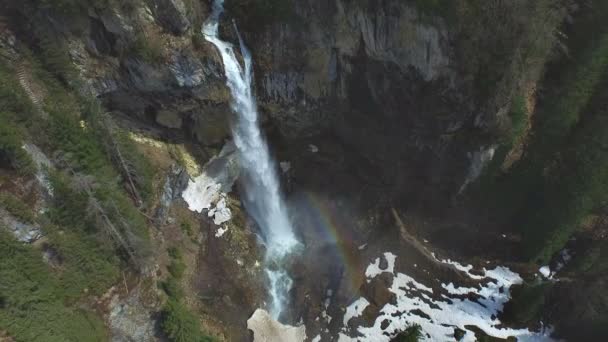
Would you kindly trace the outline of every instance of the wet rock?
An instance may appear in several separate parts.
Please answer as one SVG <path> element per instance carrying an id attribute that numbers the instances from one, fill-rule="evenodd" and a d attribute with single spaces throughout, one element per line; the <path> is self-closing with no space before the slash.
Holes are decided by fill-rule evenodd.
<path id="1" fill-rule="evenodd" d="M 189 176 L 185 169 L 180 166 L 172 165 L 168 175 L 166 177 L 165 183 L 163 187 L 163 191 L 160 197 L 160 204 L 155 215 L 156 221 L 160 224 L 167 223 L 169 208 L 174 200 L 178 199 L 183 191 L 188 186 Z"/>
<path id="2" fill-rule="evenodd" d="M 191 128 L 194 136 L 198 141 L 204 145 L 209 146 L 220 144 L 231 135 L 229 119 L 228 114 L 229 110 L 227 106 L 219 106 L 221 107 L 207 108 L 203 111 L 196 111 L 191 114 L 193 125 Z"/>
<path id="3" fill-rule="evenodd" d="M 168 67 L 159 67 L 137 58 L 129 58 L 122 63 L 128 76 L 129 88 L 132 88 L 141 92 L 160 92 L 169 90 L 174 82 L 173 75 Z"/>
<path id="4" fill-rule="evenodd" d="M 201 61 L 189 55 L 180 53 L 172 55 L 171 63 L 169 67 L 175 78 L 179 87 L 186 87 L 191 88 L 200 85 L 203 81 L 205 77 L 205 71 L 201 62 Z"/>

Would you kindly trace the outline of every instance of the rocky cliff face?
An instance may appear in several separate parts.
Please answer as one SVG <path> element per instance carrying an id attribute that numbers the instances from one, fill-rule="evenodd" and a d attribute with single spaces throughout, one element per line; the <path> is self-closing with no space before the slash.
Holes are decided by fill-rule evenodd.
<path id="1" fill-rule="evenodd" d="M 295 19 L 262 28 L 262 32 L 246 33 L 247 40 L 255 53 L 257 64 L 258 93 L 264 108 L 283 134 L 289 138 L 307 136 L 328 136 L 345 147 L 347 156 L 359 164 L 369 164 L 373 173 L 368 176 L 380 184 L 394 184 L 397 179 L 408 179 L 386 193 L 391 197 L 421 192 L 422 187 L 431 183 L 440 183 L 452 190 L 461 179 L 467 167 L 466 149 L 453 143 L 451 137 L 468 123 L 474 113 L 463 97 L 465 91 L 459 86 L 462 82 L 452 66 L 451 32 L 442 18 L 423 17 L 412 5 L 402 1 L 356 2 L 339 0 L 326 2 L 299 2 L 294 8 Z M 451 164 L 450 169 L 442 168 L 441 164 Z M 455 149 L 459 150 L 456 155 L 449 153 Z M 446 161 L 451 154 L 454 160 Z"/>
<path id="2" fill-rule="evenodd" d="M 473 169 L 485 166 L 475 164 L 475 154 L 492 149 L 504 127 L 509 125 L 508 113 L 515 88 L 533 85 L 539 68 L 521 56 L 534 45 L 516 34 L 485 26 L 490 20 L 503 20 L 502 25 L 523 32 L 532 30 L 524 24 L 514 24 L 522 8 L 493 3 L 474 15 L 464 2 L 455 6 L 445 5 L 450 14 L 422 9 L 412 1 L 351 1 L 347 0 L 287 2 L 279 16 L 266 25 L 251 20 L 254 5 L 245 0 L 227 2 L 255 56 L 259 100 L 272 122 L 288 141 L 305 137 L 327 138 L 344 149 L 342 156 L 329 156 L 338 159 L 347 158 L 356 165 L 366 165 L 367 178 L 360 181 L 386 188 L 382 196 L 406 205 L 413 204 L 437 208 L 449 203 L 468 182 Z M 493 49 L 495 40 L 508 40 L 503 48 L 512 48 L 498 57 L 475 49 Z M 231 25 L 226 25 L 225 35 L 230 35 L 233 30 Z M 542 37 L 546 33 L 541 30 L 534 33 Z M 521 72 L 525 64 L 528 68 L 527 74 Z"/>
<path id="3" fill-rule="evenodd" d="M 288 190 L 316 192 L 345 217 L 346 226 L 358 234 L 346 247 L 358 251 L 385 224 L 388 208 L 438 211 L 455 202 L 468 184 L 473 183 L 492 159 L 502 132 L 512 124 L 508 114 L 515 93 L 524 93 L 533 99 L 535 85 L 548 53 L 537 44 L 552 45 L 560 15 L 549 18 L 538 16 L 539 6 L 521 1 L 489 1 L 478 7 L 463 1 L 444 11 L 422 7 L 419 1 L 391 0 L 311 0 L 274 2 L 270 0 L 226 0 L 228 11 L 221 28 L 222 37 L 237 42 L 236 26 L 254 55 L 257 97 L 272 148 L 282 164 Z M 225 84 L 222 62 L 215 48 L 201 38 L 200 27 L 209 13 L 209 0 L 131 0 L 119 3 L 111 0 L 92 1 L 82 8 L 35 7 L 32 16 L 10 1 L 9 11 L 0 24 L 9 26 L 21 43 L 38 53 L 54 56 L 74 67 L 77 77 L 68 77 L 58 70 L 66 83 L 77 82 L 78 88 L 99 98 L 121 123 L 149 131 L 166 140 L 189 140 L 208 150 L 218 149 L 230 135 L 230 94 Z M 215 288 L 226 286 L 227 279 L 236 279 L 234 297 L 241 298 L 245 274 L 223 266 L 247 254 L 232 255 L 233 246 L 210 242 L 195 282 L 203 297 L 216 298 Z M 300 272 L 321 275 L 295 290 L 297 304 L 305 303 L 313 288 L 313 302 L 318 304 L 309 317 L 313 320 L 331 283 L 346 305 L 364 280 L 360 279 L 352 289 L 342 289 L 335 270 L 342 266 L 313 258 L 311 270 Z M 209 305 L 228 316 L 245 315 L 242 303 L 231 303 L 227 295 Z M 313 234 L 305 238 L 312 255 L 325 256 L 328 243 Z M 248 251 L 255 238 L 249 235 L 237 241 Z M 452 231 L 453 235 L 465 235 L 451 226 L 438 232 Z M 306 195 L 298 194 L 291 199 L 307 203 Z M 307 283 L 304 273 L 296 277 L 297 282 Z M 243 217 L 239 228 L 246 231 L 247 223 Z M 300 224 L 314 226 L 303 217 Z M 379 249 L 389 245 L 389 241 L 381 241 Z M 221 322 L 232 327 L 241 323 L 229 322 Z M 246 302 L 260 302 L 257 297 Z"/>
<path id="4" fill-rule="evenodd" d="M 223 25 L 223 35 L 236 41 L 233 17 L 254 55 L 258 99 L 269 124 L 283 141 L 329 139 L 332 144 L 341 146 L 343 156 L 329 156 L 367 167 L 365 182 L 384 188 L 383 196 L 406 205 L 414 203 L 439 208 L 455 197 L 471 173 L 475 154 L 491 148 L 505 122 L 513 90 L 524 78 L 509 60 L 521 54 L 527 44 L 518 32 L 503 55 L 483 61 L 466 57 L 477 49 L 482 49 L 505 33 L 494 28 L 479 32 L 480 27 L 467 22 L 467 8 L 454 7 L 451 15 L 422 10 L 413 2 L 392 0 L 374 1 L 335 0 L 327 1 L 286 1 L 277 11 L 272 1 L 227 0 L 229 12 Z M 215 49 L 200 36 L 200 26 L 209 13 L 210 3 L 187 0 L 132 0 L 121 5 L 89 6 L 72 21 L 73 15 L 52 9 L 37 12 L 36 27 L 21 27 L 33 32 L 32 42 L 49 40 L 66 48 L 87 89 L 105 102 L 108 108 L 126 117 L 160 128 L 167 136 L 184 135 L 206 146 L 218 147 L 230 134 L 229 94 L 224 84 L 221 61 Z M 516 18 L 521 8 L 494 4 L 476 15 L 488 20 L 497 13 L 507 18 Z M 489 84 L 480 86 L 482 76 L 489 78 Z M 526 26 L 520 23 L 513 28 L 525 32 Z M 497 90 L 480 92 L 480 88 Z"/>

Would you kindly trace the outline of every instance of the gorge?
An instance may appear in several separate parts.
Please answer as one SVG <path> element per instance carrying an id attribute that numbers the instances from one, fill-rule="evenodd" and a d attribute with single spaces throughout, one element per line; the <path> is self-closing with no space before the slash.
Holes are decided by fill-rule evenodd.
<path id="1" fill-rule="evenodd" d="M 604 340 L 608 336 L 607 243 L 608 158 L 607 145 L 608 5 L 599 0 L 327 0 L 0 0 L 0 1 L 0 341 L 554 341 Z"/>

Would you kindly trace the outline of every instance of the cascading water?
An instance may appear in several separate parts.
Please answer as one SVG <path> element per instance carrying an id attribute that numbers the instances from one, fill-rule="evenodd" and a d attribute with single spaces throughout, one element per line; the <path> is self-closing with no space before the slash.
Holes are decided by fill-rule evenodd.
<path id="1" fill-rule="evenodd" d="M 281 267 L 282 262 L 294 249 L 299 243 L 295 236 L 282 198 L 276 169 L 258 125 L 257 105 L 252 92 L 252 59 L 239 34 L 239 42 L 244 64 L 242 68 L 233 50 L 233 45 L 220 39 L 218 35 L 219 18 L 223 12 L 223 0 L 215 0 L 211 16 L 203 26 L 202 32 L 206 40 L 215 45 L 222 57 L 228 86 L 233 98 L 232 107 L 238 119 L 233 127 L 234 140 L 240 155 L 241 166 L 244 172 L 245 204 L 247 210 L 261 228 L 266 246 L 266 272 L 270 282 L 269 290 L 272 300 L 271 314 L 277 319 L 283 308 L 287 294 L 292 282 L 288 275 Z"/>

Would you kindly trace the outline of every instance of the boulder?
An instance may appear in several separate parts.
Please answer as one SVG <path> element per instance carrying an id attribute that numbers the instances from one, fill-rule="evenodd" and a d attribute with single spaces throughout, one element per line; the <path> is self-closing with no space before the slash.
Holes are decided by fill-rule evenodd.
<path id="1" fill-rule="evenodd" d="M 186 6 L 182 0 L 153 0 L 153 8 L 154 14 L 158 22 L 167 30 L 177 35 L 184 34 L 191 26 L 190 20 L 189 20 Z"/>

